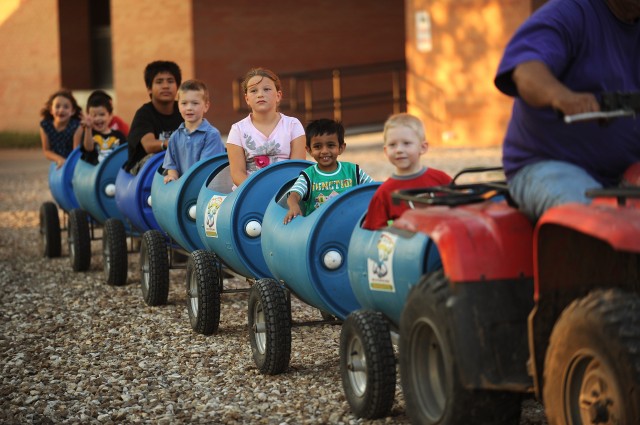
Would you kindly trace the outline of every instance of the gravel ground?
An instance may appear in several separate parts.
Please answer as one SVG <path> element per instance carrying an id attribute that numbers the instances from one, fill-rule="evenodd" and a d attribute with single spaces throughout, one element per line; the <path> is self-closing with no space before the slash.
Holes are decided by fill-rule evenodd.
<path id="1" fill-rule="evenodd" d="M 47 186 L 47 164 L 39 151 L 0 151 L 0 283 L 0 366 L 2 370 L 0 389 L 0 423 L 258 423 L 409 424 L 399 384 L 391 416 L 375 421 L 362 421 L 351 414 L 343 394 L 339 372 L 339 326 L 301 327 L 293 328 L 291 367 L 286 373 L 276 376 L 262 376 L 253 363 L 247 335 L 246 293 L 223 295 L 220 331 L 214 336 L 199 336 L 191 330 L 185 306 L 184 270 L 172 270 L 168 306 L 149 307 L 143 302 L 139 287 L 138 254 L 130 254 L 128 285 L 119 288 L 104 285 L 100 241 L 93 242 L 91 270 L 81 273 L 72 272 L 63 242 L 63 257 L 55 259 L 41 258 L 38 228 L 38 210 L 41 203 L 52 199 Z M 351 137 L 344 160 L 357 161 L 375 178 L 384 179 L 392 169 L 381 153 L 379 135 Z M 432 149 L 427 158 L 432 166 L 453 173 L 466 165 L 499 165 L 499 149 L 460 150 Z M 547 424 L 541 406 L 530 400 L 524 402 L 522 425 Z M 320 319 L 318 311 L 294 299 L 292 307 L 294 320 Z M 224 287 L 247 287 L 246 283 L 236 279 L 227 279 Z"/>

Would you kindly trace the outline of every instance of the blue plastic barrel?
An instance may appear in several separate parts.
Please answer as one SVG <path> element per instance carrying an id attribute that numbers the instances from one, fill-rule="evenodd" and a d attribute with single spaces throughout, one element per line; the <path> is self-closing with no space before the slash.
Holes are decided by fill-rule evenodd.
<path id="1" fill-rule="evenodd" d="M 70 154 L 61 168 L 57 169 L 54 161 L 50 165 L 48 177 L 49 187 L 52 195 L 57 204 L 65 211 L 67 212 L 80 207 L 73 190 L 72 179 L 77 162 L 81 155 L 80 149 L 76 147 Z"/>
<path id="2" fill-rule="evenodd" d="M 223 153 L 210 158 L 202 159 L 195 164 L 177 180 L 164 184 L 162 174 L 164 170 L 161 166 L 157 168 L 154 174 L 151 190 L 152 208 L 153 214 L 160 227 L 181 247 L 190 252 L 205 248 L 201 241 L 196 228 L 196 215 L 198 195 L 203 183 L 209 175 L 219 164 L 228 162 L 227 155 Z"/>
<path id="3" fill-rule="evenodd" d="M 269 270 L 276 279 L 284 281 L 287 287 L 301 299 L 308 304 L 342 319 L 360 306 L 354 295 L 348 278 L 347 259 L 349 240 L 359 219 L 365 211 L 379 183 L 371 183 L 354 187 L 338 196 L 330 199 L 315 211 L 305 217 L 296 217 L 287 225 L 282 224 L 288 209 L 283 195 L 294 182 L 290 181 L 271 200 L 264 215 L 262 239 L 262 251 Z"/>
<path id="4" fill-rule="evenodd" d="M 198 212 L 196 223 L 201 240 L 209 250 L 215 252 L 230 269 L 243 276 L 250 278 L 272 277 L 263 257 L 260 237 L 264 213 L 270 201 L 284 182 L 297 178 L 301 171 L 310 166 L 312 162 L 300 160 L 290 160 L 275 163 L 251 174 L 235 191 L 231 191 L 232 185 L 228 164 L 222 164 L 212 172 L 200 191 L 198 198 Z"/>
<path id="5" fill-rule="evenodd" d="M 91 217 L 100 223 L 104 223 L 109 218 L 116 218 L 123 220 L 123 215 L 117 207 L 115 199 L 115 181 L 119 170 L 127 160 L 128 152 L 126 144 L 117 147 L 97 165 L 92 164 L 82 160 L 77 161 L 72 180 L 73 190 L 80 207 L 91 215 Z"/>
<path id="6" fill-rule="evenodd" d="M 402 311 L 410 288 L 418 282 L 423 274 L 442 268 L 440 256 L 436 246 L 428 236 L 423 233 L 414 233 L 392 228 L 375 231 L 367 230 L 360 227 L 361 222 L 353 231 L 348 250 L 348 271 L 352 289 L 362 308 L 371 309 L 383 313 L 394 325 L 398 326 Z"/>
<path id="7" fill-rule="evenodd" d="M 155 218 L 150 204 L 151 188 L 154 176 L 156 171 L 163 163 L 165 152 L 163 151 L 156 154 L 146 161 L 139 171 L 135 176 L 131 174 L 122 168 L 118 172 L 116 179 L 116 205 L 123 215 L 131 224 L 132 230 L 141 234 L 149 230 L 160 230 L 160 227 Z"/>

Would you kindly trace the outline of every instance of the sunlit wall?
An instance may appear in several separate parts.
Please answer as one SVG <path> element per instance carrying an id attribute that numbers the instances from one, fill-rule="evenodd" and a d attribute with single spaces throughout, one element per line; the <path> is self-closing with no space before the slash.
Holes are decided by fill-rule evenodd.
<path id="1" fill-rule="evenodd" d="M 431 145 L 456 146 L 487 146 L 501 144 L 513 100 L 500 94 L 493 85 L 493 78 L 504 47 L 516 29 L 531 14 L 531 2 L 523 0 L 406 0 L 406 22 L 407 89 L 408 111 L 423 118 L 427 129 L 427 136 Z"/>

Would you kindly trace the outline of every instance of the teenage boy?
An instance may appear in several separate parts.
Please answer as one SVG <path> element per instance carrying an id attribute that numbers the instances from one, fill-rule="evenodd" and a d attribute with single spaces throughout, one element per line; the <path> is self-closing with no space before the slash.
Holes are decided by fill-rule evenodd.
<path id="1" fill-rule="evenodd" d="M 124 168 L 132 174 L 137 174 L 142 165 L 151 155 L 166 149 L 169 137 L 179 126 L 183 122 L 180 114 L 176 100 L 177 89 L 181 83 L 181 70 L 176 63 L 169 61 L 156 61 L 148 64 L 144 72 L 144 79 L 151 101 L 141 106 L 136 113 L 132 122 L 128 139 L 128 160 Z"/>

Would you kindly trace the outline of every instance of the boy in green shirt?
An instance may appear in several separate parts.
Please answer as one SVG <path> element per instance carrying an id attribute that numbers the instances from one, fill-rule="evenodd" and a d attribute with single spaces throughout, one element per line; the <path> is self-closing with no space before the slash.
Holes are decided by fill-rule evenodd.
<path id="1" fill-rule="evenodd" d="M 284 224 L 288 224 L 295 217 L 302 214 L 300 200 L 304 207 L 304 215 L 308 215 L 329 199 L 338 195 L 355 185 L 373 182 L 372 178 L 363 171 L 354 163 L 337 161 L 338 156 L 342 154 L 346 147 L 344 140 L 344 128 L 340 122 L 328 119 L 319 119 L 308 124 L 306 128 L 306 151 L 318 162 L 302 171 L 294 184 L 288 192 L 287 202 L 289 210 L 284 219 Z"/>

